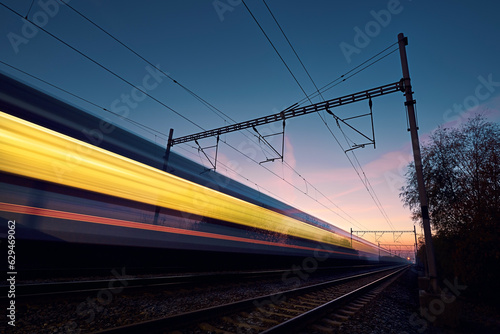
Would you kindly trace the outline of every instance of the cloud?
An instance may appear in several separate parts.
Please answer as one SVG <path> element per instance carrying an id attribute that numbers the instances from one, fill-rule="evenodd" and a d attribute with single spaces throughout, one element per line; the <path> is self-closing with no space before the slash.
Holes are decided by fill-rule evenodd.
<path id="1" fill-rule="evenodd" d="M 452 112 L 450 108 L 444 112 L 443 117 L 445 121 L 441 126 L 447 128 L 456 128 L 463 124 L 467 122 L 467 120 L 474 117 L 479 114 L 484 116 L 488 120 L 494 122 L 500 120 L 500 96 L 498 96 L 488 100 L 481 104 L 472 108 L 455 112 Z"/>
<path id="2" fill-rule="evenodd" d="M 370 162 L 363 167 L 369 177 L 379 177 L 385 173 L 391 171 L 395 170 L 400 171 L 404 170 L 408 164 L 413 158 L 409 145 L 406 145 L 395 151 L 388 152 L 384 154 L 380 157 Z"/>
<path id="3" fill-rule="evenodd" d="M 352 228 L 366 228 L 389 229 L 388 224 L 376 205 L 357 174 L 351 166 L 337 168 L 321 165 L 307 165 L 307 169 L 298 171 L 300 176 L 290 168 L 296 168 L 297 161 L 295 155 L 296 151 L 288 137 L 285 137 L 285 164 L 278 160 L 263 164 L 270 172 L 255 164 L 241 159 L 240 173 L 248 180 L 243 180 L 241 176 L 233 178 L 277 199 L 346 230 Z M 386 153 L 364 165 L 363 169 L 385 210 L 398 230 L 402 228 L 401 224 L 409 224 L 409 213 L 401 206 L 394 205 L 395 201 L 399 203 L 398 194 L 400 185 L 404 180 L 404 175 L 408 162 L 412 159 L 410 144 L 405 144 L 400 149 Z M 226 164 L 230 163 L 231 156 L 220 154 L 220 159 Z M 394 175 L 397 176 L 398 185 L 394 186 L 388 180 L 394 179 Z M 311 184 L 321 192 L 316 191 Z"/>

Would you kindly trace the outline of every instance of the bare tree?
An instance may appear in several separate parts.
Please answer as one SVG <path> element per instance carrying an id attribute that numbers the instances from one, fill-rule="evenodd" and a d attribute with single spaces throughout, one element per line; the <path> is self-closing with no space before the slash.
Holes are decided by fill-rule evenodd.
<path id="1" fill-rule="evenodd" d="M 432 227 L 439 234 L 445 235 L 470 232 L 476 229 L 498 228 L 500 215 L 500 128 L 497 123 L 487 122 L 481 115 L 470 119 L 458 128 L 449 128 L 439 127 L 430 137 L 430 142 L 422 146 L 423 173 L 429 200 L 429 208 Z M 413 220 L 420 221 L 421 216 L 414 165 L 410 163 L 406 177 L 406 185 L 402 187 L 400 195 L 405 206 L 411 208 Z"/>
<path id="2" fill-rule="evenodd" d="M 427 190 L 431 223 L 436 235 L 434 241 L 438 271 L 443 278 L 458 277 L 469 286 L 467 292 L 472 296 L 495 302 L 500 298 L 500 291 L 497 286 L 500 276 L 497 270 L 500 266 L 500 124 L 485 121 L 484 117 L 476 115 L 458 128 L 438 128 L 430 137 L 430 141 L 422 147 L 422 153 L 424 180 Z M 413 220 L 421 222 L 421 216 L 415 172 L 415 168 L 410 163 L 406 176 L 406 185 L 401 188 L 400 196 L 405 206 L 411 208 Z"/>

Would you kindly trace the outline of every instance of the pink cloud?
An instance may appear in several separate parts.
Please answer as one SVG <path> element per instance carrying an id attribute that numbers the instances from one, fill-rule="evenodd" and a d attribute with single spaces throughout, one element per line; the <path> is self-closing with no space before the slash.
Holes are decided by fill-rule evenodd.
<path id="1" fill-rule="evenodd" d="M 474 117 L 479 114 L 483 115 L 487 120 L 492 121 L 497 121 L 500 117 L 500 96 L 497 96 L 475 107 L 464 110 L 455 107 L 462 106 L 455 104 L 451 110 L 451 108 L 445 111 L 443 115 L 445 122 L 441 127 L 451 128 L 458 127 L 469 119 Z"/>
<path id="2" fill-rule="evenodd" d="M 413 158 L 409 145 L 405 145 L 398 150 L 385 153 L 380 157 L 370 162 L 363 167 L 368 176 L 379 177 L 388 171 L 392 171 L 396 170 L 400 171 L 405 169 L 408 164 Z"/>

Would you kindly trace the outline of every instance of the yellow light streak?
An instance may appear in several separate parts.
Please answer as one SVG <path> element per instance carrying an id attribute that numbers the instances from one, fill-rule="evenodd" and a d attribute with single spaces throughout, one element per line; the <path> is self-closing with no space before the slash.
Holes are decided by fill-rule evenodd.
<path id="1" fill-rule="evenodd" d="M 175 176 L 141 163 L 18 118 L 0 111 L 0 167 L 2 171 L 28 177 L 140 202 L 243 225 L 336 245 L 345 246 L 350 244 L 348 239 L 292 218 Z M 369 246 L 357 242 L 355 248 L 373 252 Z"/>

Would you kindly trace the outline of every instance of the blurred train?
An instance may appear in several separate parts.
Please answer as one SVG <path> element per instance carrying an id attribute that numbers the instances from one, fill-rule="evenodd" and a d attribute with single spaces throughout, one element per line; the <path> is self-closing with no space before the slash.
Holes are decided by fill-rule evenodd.
<path id="1" fill-rule="evenodd" d="M 6 240 L 10 221 L 15 223 L 17 269 L 89 267 L 120 265 L 183 267 L 188 263 L 192 268 L 217 269 L 251 266 L 264 267 L 287 266 L 301 258 L 311 257 L 322 263 L 358 263 L 401 260 L 390 256 L 385 250 L 329 224 L 213 171 L 206 172 L 205 167 L 172 152 L 169 157 L 167 173 L 163 171 L 165 148 L 129 132 L 16 80 L 0 74 L 0 238 Z"/>

